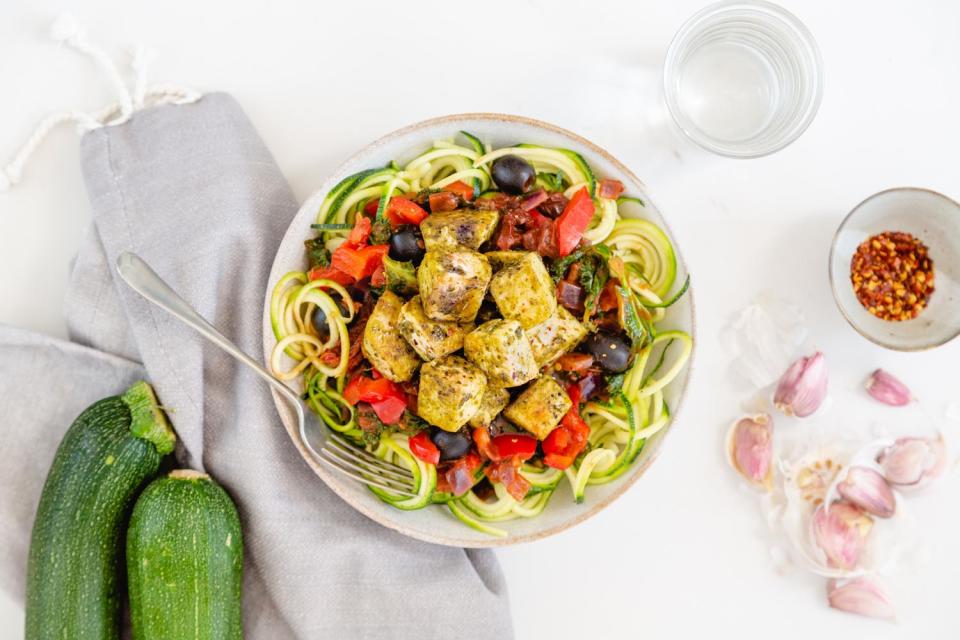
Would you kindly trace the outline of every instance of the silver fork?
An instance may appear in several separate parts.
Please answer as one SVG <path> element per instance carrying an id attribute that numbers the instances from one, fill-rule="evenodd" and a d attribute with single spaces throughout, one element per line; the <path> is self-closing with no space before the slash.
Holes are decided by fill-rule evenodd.
<path id="1" fill-rule="evenodd" d="M 198 332 L 208 340 L 233 357 L 250 368 L 290 402 L 297 414 L 301 439 L 317 460 L 331 469 L 362 483 L 375 486 L 399 495 L 414 496 L 413 477 L 409 470 L 383 461 L 365 450 L 353 445 L 338 433 L 330 429 L 314 413 L 306 408 L 298 395 L 252 358 L 241 350 L 201 316 L 164 281 L 136 254 L 125 252 L 117 257 L 117 270 L 124 281 L 147 300 L 168 312 Z M 314 448 L 307 430 L 316 434 L 320 447 Z"/>

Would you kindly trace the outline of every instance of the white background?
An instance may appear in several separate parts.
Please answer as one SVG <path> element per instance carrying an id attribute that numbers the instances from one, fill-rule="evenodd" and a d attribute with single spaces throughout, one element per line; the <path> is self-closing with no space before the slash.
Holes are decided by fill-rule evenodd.
<path id="1" fill-rule="evenodd" d="M 664 121 L 658 85 L 661 61 L 672 33 L 704 0 L 568 3 L 551 1 L 331 3 L 273 0 L 267 4 L 230 1 L 88 2 L 72 9 L 95 39 L 122 57 L 122 47 L 142 41 L 160 52 L 152 79 L 233 93 L 244 106 L 302 200 L 344 159 L 377 136 L 426 117 L 466 111 L 502 111 L 540 118 L 576 131 L 609 150 L 641 175 L 670 224 L 694 275 L 699 336 L 695 375 L 684 409 L 658 462 L 628 494 L 591 521 L 546 541 L 498 552 L 510 585 L 517 636 L 525 638 L 672 638 L 716 636 L 736 638 L 960 638 L 957 596 L 960 573 L 960 489 L 956 464 L 937 489 L 909 500 L 922 527 L 923 561 L 887 580 L 901 619 L 897 625 L 855 618 L 826 608 L 822 580 L 798 574 L 779 576 L 771 568 L 754 499 L 738 488 L 720 453 L 721 432 L 739 410 L 717 334 L 733 313 L 763 289 L 776 289 L 802 304 L 810 320 L 812 342 L 826 352 L 831 363 L 833 408 L 819 420 L 826 429 L 852 427 L 877 417 L 906 433 L 922 426 L 891 409 L 877 413 L 858 389 L 870 369 L 883 365 L 909 382 L 935 422 L 957 393 L 960 341 L 929 353 L 895 354 L 870 345 L 846 325 L 833 304 L 825 273 L 830 238 L 842 216 L 867 195 L 891 186 L 922 185 L 960 198 L 960 82 L 960 2 L 784 0 L 820 41 L 827 85 L 819 115 L 801 140 L 772 157 L 744 162 L 708 156 L 675 136 Z M 62 305 L 69 263 L 90 216 L 79 171 L 76 134 L 64 128 L 43 146 L 18 189 L 0 197 L 0 321 L 63 336 Z M 0 160 L 8 156 L 42 114 L 69 107 L 94 110 L 113 98 L 90 62 L 43 40 L 49 19 L 73 3 L 51 0 L 7 0 L 0 11 Z M 20 607 L 0 595 L 0 637 L 20 637 Z"/>

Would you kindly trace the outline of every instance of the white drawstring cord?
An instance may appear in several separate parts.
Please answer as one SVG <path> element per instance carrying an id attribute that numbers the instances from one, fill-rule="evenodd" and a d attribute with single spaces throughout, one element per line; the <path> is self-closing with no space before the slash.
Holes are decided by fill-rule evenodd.
<path id="1" fill-rule="evenodd" d="M 20 181 L 24 167 L 36 150 L 54 128 L 64 123 L 76 122 L 80 134 L 104 126 L 113 126 L 126 122 L 134 112 L 148 106 L 163 104 L 187 104 L 197 100 L 202 96 L 199 92 L 170 85 L 147 86 L 147 69 L 153 56 L 145 47 L 136 47 L 133 51 L 131 65 L 134 75 L 132 95 L 125 84 L 117 67 L 105 52 L 88 41 L 85 32 L 70 15 L 63 15 L 55 20 L 51 29 L 51 37 L 56 41 L 66 44 L 75 50 L 92 58 L 107 75 L 117 95 L 117 102 L 92 115 L 84 112 L 71 110 L 46 117 L 36 127 L 9 164 L 0 169 L 0 192 L 7 190 Z"/>

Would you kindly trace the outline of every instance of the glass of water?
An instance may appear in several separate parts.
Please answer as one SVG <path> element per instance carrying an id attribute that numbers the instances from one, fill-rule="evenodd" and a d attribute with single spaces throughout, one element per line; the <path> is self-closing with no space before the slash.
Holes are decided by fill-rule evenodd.
<path id="1" fill-rule="evenodd" d="M 677 33 L 668 50 L 664 67 L 664 84 L 666 103 L 675 122 L 688 137 L 703 148 L 722 155 L 739 158 L 759 157 L 778 151 L 797 139 L 812 121 L 819 107 L 822 91 L 821 59 L 815 40 L 803 24 L 792 14 L 773 4 L 760 0 L 729 0 L 708 6 L 690 18 Z"/>

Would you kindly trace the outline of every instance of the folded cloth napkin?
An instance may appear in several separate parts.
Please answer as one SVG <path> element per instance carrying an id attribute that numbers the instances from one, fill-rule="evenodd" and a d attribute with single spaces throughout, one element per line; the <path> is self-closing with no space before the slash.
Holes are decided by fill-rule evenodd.
<path id="1" fill-rule="evenodd" d="M 66 310 L 72 344 L 0 327 L 0 391 L 5 417 L 0 423 L 5 463 L 0 466 L 0 585 L 22 599 L 29 534 L 43 479 L 60 437 L 78 413 L 96 399 L 122 391 L 129 382 L 144 374 L 153 383 L 179 434 L 178 463 L 210 473 L 228 490 L 240 509 L 246 548 L 244 610 L 248 638 L 508 638 L 512 636 L 504 580 L 492 554 L 430 545 L 408 539 L 365 518 L 328 490 L 299 456 L 278 419 L 267 387 L 247 370 L 175 320 L 143 300 L 118 280 L 112 265 L 120 251 L 138 252 L 185 298 L 250 355 L 261 350 L 261 314 L 269 269 L 282 234 L 298 207 L 271 155 L 236 102 L 225 94 L 209 94 L 191 105 L 155 107 L 138 113 L 125 124 L 89 131 L 82 140 L 83 169 L 94 214 L 94 228 L 82 246 L 72 272 Z"/>

